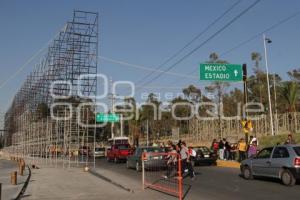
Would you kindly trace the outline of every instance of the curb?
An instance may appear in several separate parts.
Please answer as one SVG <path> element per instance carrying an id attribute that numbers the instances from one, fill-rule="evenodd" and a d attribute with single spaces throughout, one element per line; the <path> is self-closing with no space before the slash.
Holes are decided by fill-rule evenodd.
<path id="1" fill-rule="evenodd" d="M 119 188 L 131 193 L 134 193 L 134 190 L 132 189 L 130 189 L 118 183 L 107 177 L 100 174 L 93 170 L 89 170 L 89 173 L 109 183 L 117 187 L 119 187 Z"/>
<path id="2" fill-rule="evenodd" d="M 240 163 L 235 161 L 231 161 L 217 160 L 217 162 L 216 162 L 218 167 L 234 168 L 239 169 L 240 167 Z"/>
<path id="3" fill-rule="evenodd" d="M 31 177 L 31 170 L 29 166 L 27 164 L 27 166 L 29 173 L 27 178 L 21 190 L 17 196 L 14 200 L 20 200 L 25 192 L 26 190 Z"/>

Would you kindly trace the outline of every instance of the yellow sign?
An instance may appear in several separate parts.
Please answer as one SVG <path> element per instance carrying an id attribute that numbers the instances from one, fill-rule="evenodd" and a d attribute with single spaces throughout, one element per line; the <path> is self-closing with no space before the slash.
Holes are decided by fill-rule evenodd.
<path id="1" fill-rule="evenodd" d="M 241 122 L 243 130 L 243 131 L 245 134 L 248 133 L 253 130 L 253 125 L 251 120 L 242 120 Z"/>

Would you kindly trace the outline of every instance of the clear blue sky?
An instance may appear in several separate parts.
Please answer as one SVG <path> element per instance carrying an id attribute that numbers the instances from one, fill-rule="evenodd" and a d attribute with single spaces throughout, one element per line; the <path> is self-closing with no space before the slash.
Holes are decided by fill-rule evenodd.
<path id="1" fill-rule="evenodd" d="M 97 0 L 93 1 L 83 0 L 79 1 L 61 0 L 42 1 L 36 0 L 17 1 L 13 0 L 0 0 L 0 67 L 1 71 L 0 78 L 1 83 L 14 73 L 33 55 L 41 48 L 63 27 L 67 20 L 71 20 L 73 9 L 100 12 L 100 39 L 99 43 L 100 55 L 135 64 L 152 67 L 160 64 L 182 47 L 237 0 L 191 0 L 187 1 L 171 0 Z M 171 71 L 185 74 L 197 68 L 201 62 L 205 62 L 212 51 L 220 54 L 284 18 L 300 10 L 300 0 L 262 0 L 262 1 L 218 36 L 204 46 L 183 62 L 177 66 Z M 300 67 L 300 22 L 300 15 L 289 21 L 266 34 L 274 41 L 269 46 L 269 57 L 270 71 L 278 73 L 287 80 L 286 71 Z M 125 80 L 136 81 L 149 72 L 107 62 L 102 60 L 99 65 L 99 71 L 110 76 L 115 80 Z M 0 102 L 0 112 L 6 110 L 12 101 L 13 96 L 21 85 L 28 73 L 32 70 L 35 63 L 31 63 L 12 80 L 8 81 L 6 85 L 0 89 L 1 93 Z M 256 51 L 263 53 L 262 37 L 260 37 L 221 58 L 233 63 L 246 63 L 251 67 L 253 63 L 250 58 L 251 52 Z M 196 41 L 184 52 L 187 52 L 198 45 L 255 0 L 244 0 L 230 13 L 204 35 Z M 149 85 L 182 87 L 192 83 L 202 88 L 205 83 L 194 80 L 184 79 L 173 76 L 165 75 Z M 165 66 L 165 69 L 177 60 L 177 59 Z"/>

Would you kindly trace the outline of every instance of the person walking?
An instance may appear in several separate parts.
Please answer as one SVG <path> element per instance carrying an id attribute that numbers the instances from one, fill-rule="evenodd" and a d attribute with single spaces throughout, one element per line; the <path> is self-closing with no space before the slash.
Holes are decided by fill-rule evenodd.
<path id="1" fill-rule="evenodd" d="M 169 148 L 169 153 L 168 151 L 169 155 L 167 157 L 167 171 L 165 176 L 162 177 L 166 179 L 171 177 L 175 175 L 178 167 L 177 166 L 177 155 L 178 155 L 176 150 L 176 146 L 175 145 L 171 145 Z"/>
<path id="2" fill-rule="evenodd" d="M 241 138 L 238 144 L 239 156 L 239 162 L 241 162 L 241 161 L 246 159 L 246 155 L 247 145 L 244 139 L 242 138 Z"/>
<path id="3" fill-rule="evenodd" d="M 192 180 L 194 179 L 195 175 L 193 168 L 191 164 L 191 159 L 188 148 L 187 149 L 186 144 L 185 142 L 181 142 L 180 147 L 181 147 L 180 152 L 180 154 L 182 162 L 182 176 L 186 168 L 187 170 L 188 168 L 188 174 Z"/>

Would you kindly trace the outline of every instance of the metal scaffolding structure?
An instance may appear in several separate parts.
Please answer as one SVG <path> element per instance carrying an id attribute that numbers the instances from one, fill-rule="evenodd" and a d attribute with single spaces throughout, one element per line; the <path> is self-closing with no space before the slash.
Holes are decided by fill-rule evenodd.
<path id="1" fill-rule="evenodd" d="M 69 167 L 75 164 L 85 163 L 87 165 L 96 161 L 89 156 L 95 147 L 95 141 L 96 127 L 91 128 L 85 126 L 81 126 L 78 120 L 85 124 L 94 124 L 96 108 L 94 105 L 97 91 L 97 76 L 98 36 L 98 13 L 79 11 L 74 11 L 73 17 L 72 21 L 67 22 L 64 28 L 56 37 L 48 48 L 47 54 L 41 60 L 41 61 L 27 77 L 25 81 L 15 96 L 11 106 L 6 113 L 4 127 L 8 131 L 5 135 L 5 144 L 7 152 L 27 159 L 33 163 L 46 164 L 52 166 L 58 166 Z M 80 106 L 81 103 L 90 103 L 90 106 Z"/>

